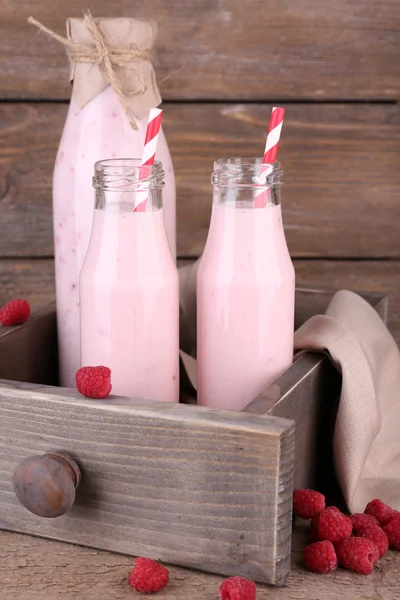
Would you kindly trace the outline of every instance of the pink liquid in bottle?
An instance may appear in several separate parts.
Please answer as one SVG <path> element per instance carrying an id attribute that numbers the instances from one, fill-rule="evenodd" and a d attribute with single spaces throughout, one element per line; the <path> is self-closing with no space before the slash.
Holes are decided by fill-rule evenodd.
<path id="1" fill-rule="evenodd" d="M 136 121 L 138 131 L 132 129 L 112 88 L 108 86 L 100 93 L 93 97 L 81 110 L 72 97 L 56 160 L 53 183 L 53 200 L 57 311 L 59 348 L 60 384 L 74 388 L 76 371 L 80 365 L 79 275 L 87 250 L 91 231 L 94 205 L 93 200 L 92 179 L 93 165 L 98 160 L 117 157 L 141 157 L 148 118 Z M 171 158 L 164 134 L 160 131 L 156 158 L 162 162 L 166 173 L 166 182 L 164 194 L 164 216 L 170 248 L 175 257 L 175 182 Z"/>
<path id="2" fill-rule="evenodd" d="M 107 365 L 112 371 L 112 394 L 162 401 L 179 402 L 179 286 L 177 269 L 169 248 L 162 207 L 160 179 L 163 175 L 160 163 L 151 168 L 155 176 L 149 184 L 139 184 L 154 186 L 149 193 L 146 212 L 133 212 L 137 185 L 124 183 L 120 176 L 114 177 L 119 164 L 119 174 L 130 171 L 139 180 L 138 174 L 140 161 L 103 161 L 96 165 L 95 185 L 97 189 L 97 200 L 88 252 L 82 269 L 80 281 L 81 315 L 81 365 Z M 109 177 L 113 178 L 113 183 L 106 183 Z"/>
<path id="3" fill-rule="evenodd" d="M 269 201 L 264 208 L 255 208 L 253 184 L 262 168 L 258 161 L 232 159 L 216 162 L 214 176 L 214 201 L 207 243 L 198 269 L 197 290 L 197 330 L 198 404 L 210 407 L 237 410 L 243 409 L 292 363 L 293 355 L 295 275 L 286 244 L 279 201 L 280 167 L 275 163 L 272 182 L 269 186 Z"/>

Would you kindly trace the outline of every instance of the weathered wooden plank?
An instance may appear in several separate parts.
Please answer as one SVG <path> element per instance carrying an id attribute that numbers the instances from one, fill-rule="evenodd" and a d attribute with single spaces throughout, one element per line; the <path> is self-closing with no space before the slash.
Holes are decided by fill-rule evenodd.
<path id="1" fill-rule="evenodd" d="M 400 105 L 289 105 L 280 150 L 280 157 L 286 173 L 283 189 L 284 217 L 289 247 L 293 256 L 356 257 L 400 257 L 400 238 L 398 234 L 400 174 L 398 166 L 400 157 Z M 66 112 L 66 105 L 38 104 L 2 104 L 0 110 L 0 217 L 3 226 L 0 240 L 0 256 L 35 256 L 52 255 L 51 180 L 54 159 Z M 178 255 L 195 256 L 202 252 L 208 229 L 212 192 L 210 181 L 213 160 L 222 156 L 250 156 L 260 154 L 264 145 L 263 136 L 271 107 L 266 105 L 180 104 L 166 104 L 165 109 L 165 127 L 176 169 L 178 192 Z"/>
<path id="2" fill-rule="evenodd" d="M 400 92 L 400 65 L 399 14 L 397 0 L 388 0 L 380 5 L 377 11 L 375 0 L 338 0 L 332 3 L 325 0 L 299 0 L 286 3 L 279 0 L 253 0 L 250 7 L 246 3 L 235 0 L 172 0 L 149 0 L 133 6 L 131 0 L 98 0 L 92 10 L 96 16 L 132 16 L 138 18 L 153 18 L 159 22 L 156 69 L 165 99 L 293 99 L 397 99 Z M 83 0 L 48 0 L 32 5 L 26 2 L 10 2 L 2 0 L 0 34 L 2 42 L 2 60 L 0 65 L 1 95 L 7 98 L 67 98 L 70 92 L 65 54 L 61 46 L 36 33 L 25 21 L 31 13 L 48 26 L 64 34 L 66 17 L 81 15 L 89 4 Z"/>
<path id="3" fill-rule="evenodd" d="M 293 484 L 294 422 L 283 419 L 167 403 L 111 397 L 105 402 L 96 402 L 85 399 L 73 390 L 10 383 L 0 381 L 0 528 L 27 533 L 132 555 L 143 555 L 180 565 L 226 575 L 238 574 L 264 583 L 284 585 L 290 569 L 291 512 Z M 82 483 L 77 489 L 75 503 L 66 514 L 55 519 L 44 519 L 29 512 L 18 503 L 12 488 L 12 474 L 22 459 L 56 449 L 65 450 L 76 460 L 82 471 Z"/>
<path id="4" fill-rule="evenodd" d="M 29 302 L 32 308 L 39 310 L 51 302 L 55 300 L 54 277 L 54 264 L 52 259 L 36 260 L 6 259 L 0 261 L 0 304 L 17 297 L 26 298 Z"/>
<path id="5" fill-rule="evenodd" d="M 134 595 L 127 582 L 133 563 L 132 558 L 105 552 L 96 552 L 87 548 L 40 539 L 14 533 L 0 532 L 1 554 L 0 585 L 5 598 L 12 600 L 41 600 L 47 598 L 54 600 L 95 600 L 99 598 L 110 600 L 132 600 Z M 292 549 L 292 565 L 287 587 L 283 589 L 257 586 L 257 600 L 301 600 L 305 599 L 342 600 L 366 599 L 394 600 L 400 597 L 400 553 L 390 550 L 381 560 L 371 576 L 364 577 L 343 569 L 319 576 L 304 569 L 302 559 L 304 546 L 308 543 L 308 528 L 302 527 L 294 530 Z M 222 578 L 180 568 L 169 567 L 170 584 L 156 596 L 161 600 L 207 600 L 217 597 Z"/>
<path id="6" fill-rule="evenodd" d="M 305 286 L 316 289 L 323 288 L 329 288 L 333 290 L 344 289 L 368 292 L 376 292 L 387 295 L 389 300 L 389 308 L 388 327 L 400 345 L 400 261 L 365 261 L 299 260 L 294 260 L 298 287 Z M 28 298 L 33 307 L 39 309 L 50 302 L 54 301 L 54 272 L 52 259 L 31 260 L 15 259 L 1 259 L 0 264 L 0 304 L 16 296 Z M 303 300 L 301 309 L 296 318 L 297 323 L 301 322 L 311 314 L 312 307 Z M 326 310 L 326 300 L 323 296 L 319 301 L 320 311 Z"/>

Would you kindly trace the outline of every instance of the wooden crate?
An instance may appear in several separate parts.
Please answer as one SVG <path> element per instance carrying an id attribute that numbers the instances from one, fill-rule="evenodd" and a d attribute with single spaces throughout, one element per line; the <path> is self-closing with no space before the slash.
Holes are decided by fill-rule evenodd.
<path id="1" fill-rule="evenodd" d="M 341 381 L 324 356 L 306 353 L 297 358 L 290 368 L 242 412 L 220 411 L 182 404 L 176 405 L 115 397 L 103 402 L 84 399 L 75 390 L 56 387 L 56 330 L 54 305 L 33 315 L 24 326 L 5 330 L 0 336 L 0 440 L 0 528 L 135 555 L 145 555 L 168 562 L 225 575 L 241 575 L 267 584 L 284 585 L 290 569 L 293 475 L 295 487 L 315 485 L 322 460 L 325 473 L 330 462 L 329 432 L 332 426 Z M 15 468 L 24 458 L 50 451 L 61 450 L 71 455 L 80 467 L 82 478 L 73 507 L 64 515 L 51 520 L 37 517 L 20 505 L 14 494 L 12 480 Z M 296 326 L 316 312 L 324 312 L 332 292 L 297 289 Z M 387 311 L 387 300 L 379 294 L 364 294 L 385 320 Z"/>

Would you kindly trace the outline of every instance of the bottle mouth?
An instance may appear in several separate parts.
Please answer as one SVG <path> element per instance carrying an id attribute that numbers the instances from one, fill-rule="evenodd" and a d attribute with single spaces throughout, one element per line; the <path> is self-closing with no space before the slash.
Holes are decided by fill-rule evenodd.
<path id="1" fill-rule="evenodd" d="M 214 170 L 211 178 L 211 182 L 214 186 L 221 187 L 255 187 L 268 188 L 282 184 L 283 172 L 279 162 L 269 163 L 263 163 L 261 158 L 258 157 L 254 158 L 222 158 L 214 162 Z"/>
<path id="2" fill-rule="evenodd" d="M 155 161 L 153 165 L 142 166 L 141 159 L 131 158 L 116 158 L 101 160 L 96 162 L 94 168 L 94 175 L 92 181 L 94 189 L 102 189 L 110 191 L 137 191 L 138 188 L 150 190 L 164 187 L 164 171 L 160 161 Z"/>

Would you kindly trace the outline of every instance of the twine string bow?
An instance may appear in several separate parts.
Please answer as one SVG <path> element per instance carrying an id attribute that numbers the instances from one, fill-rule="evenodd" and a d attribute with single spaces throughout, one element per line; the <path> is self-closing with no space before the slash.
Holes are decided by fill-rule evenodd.
<path id="1" fill-rule="evenodd" d="M 89 11 L 84 16 L 84 23 L 91 36 L 95 47 L 92 48 L 83 44 L 78 44 L 60 35 L 48 28 L 32 17 L 28 18 L 28 23 L 36 26 L 40 30 L 59 42 L 65 47 L 70 61 L 97 64 L 102 68 L 124 111 L 132 128 L 138 129 L 126 99 L 127 95 L 143 95 L 147 88 L 145 79 L 136 67 L 131 62 L 151 61 L 152 51 L 148 49 L 131 48 L 127 49 L 113 47 L 108 45 L 103 34 Z M 140 83 L 140 88 L 136 91 L 125 91 L 116 68 L 128 68 L 134 74 Z"/>

